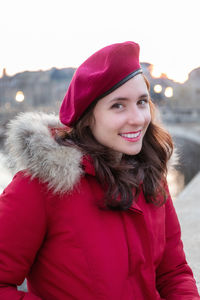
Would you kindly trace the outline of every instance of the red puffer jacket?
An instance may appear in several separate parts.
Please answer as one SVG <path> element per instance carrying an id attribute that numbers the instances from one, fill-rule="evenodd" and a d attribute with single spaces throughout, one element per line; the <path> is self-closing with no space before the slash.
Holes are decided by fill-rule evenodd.
<path id="1" fill-rule="evenodd" d="M 153 300 L 160 299 L 179 300 L 200 299 L 191 270 L 186 262 L 180 237 L 180 228 L 170 195 L 165 205 L 156 208 L 153 204 L 147 204 L 141 190 L 138 201 L 128 211 L 117 211 L 101 210 L 98 205 L 104 194 L 103 190 L 96 179 L 93 166 L 87 158 L 83 159 L 78 151 L 72 148 L 62 147 L 54 143 L 45 124 L 45 131 L 41 132 L 42 125 L 34 120 L 30 120 L 30 115 L 27 117 L 32 130 L 24 130 L 24 117 L 13 124 L 15 129 L 20 127 L 18 123 L 23 127 L 26 143 L 18 145 L 15 139 L 15 147 L 10 147 L 12 155 L 25 147 L 21 159 L 18 155 L 18 160 L 23 166 L 26 164 L 29 174 L 22 171 L 16 174 L 12 182 L 4 191 L 0 198 L 0 300 L 16 300 L 20 299 L 29 300 L 73 300 Z M 16 286 L 21 284 L 26 276 L 28 283 L 28 293 L 17 291 Z M 12 139 L 12 129 L 8 139 Z M 18 135 L 18 142 L 22 136 Z M 17 136 L 15 130 L 13 136 Z M 50 136 L 45 139 L 46 134 Z"/>

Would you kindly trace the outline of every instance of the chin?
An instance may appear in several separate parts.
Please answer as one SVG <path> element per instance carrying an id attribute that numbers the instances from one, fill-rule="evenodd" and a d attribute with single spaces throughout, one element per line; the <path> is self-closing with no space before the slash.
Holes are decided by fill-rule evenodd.
<path id="1" fill-rule="evenodd" d="M 123 151 L 122 150 L 123 154 L 130 155 L 136 155 L 140 153 L 142 148 L 143 147 L 139 147 L 138 149 Z"/>

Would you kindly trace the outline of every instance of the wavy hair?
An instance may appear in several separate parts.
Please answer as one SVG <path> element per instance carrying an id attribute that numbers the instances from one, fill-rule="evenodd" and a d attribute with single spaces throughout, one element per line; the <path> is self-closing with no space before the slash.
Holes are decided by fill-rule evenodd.
<path id="1" fill-rule="evenodd" d="M 171 136 L 169 134 L 156 119 L 155 114 L 156 109 L 152 101 L 150 100 L 151 121 L 145 134 L 141 151 L 136 155 L 123 155 L 121 161 L 116 161 L 116 154 L 109 148 L 101 144 L 94 138 L 89 125 L 93 117 L 93 109 L 96 103 L 92 103 L 81 118 L 70 131 L 66 130 L 56 135 L 56 141 L 61 145 L 77 147 L 86 155 L 90 155 L 94 163 L 97 179 L 102 186 L 106 189 L 105 197 L 102 204 L 105 208 L 115 210 L 126 210 L 132 205 L 133 201 L 137 201 L 137 197 L 141 188 L 142 188 L 147 203 L 152 203 L 159 206 L 165 203 L 167 195 L 165 186 L 167 171 L 167 162 L 171 157 L 173 150 L 173 144 Z M 150 87 L 148 80 L 143 76 L 149 91 Z"/>

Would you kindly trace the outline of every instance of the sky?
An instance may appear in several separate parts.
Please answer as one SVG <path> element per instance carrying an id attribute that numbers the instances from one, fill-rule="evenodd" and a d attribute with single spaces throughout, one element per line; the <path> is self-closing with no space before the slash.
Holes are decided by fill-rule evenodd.
<path id="1" fill-rule="evenodd" d="M 61 68 L 68 67 L 77 67 L 88 57 L 96 51 L 109 44 L 130 40 L 140 44 L 140 61 L 154 64 L 154 74 L 165 73 L 170 78 L 176 81 L 183 82 L 187 79 L 188 73 L 195 68 L 200 67 L 200 57 L 199 20 L 200 0 L 130 0 L 48 0 L 0 0 L 0 75 L 5 67 L 9 76 L 26 70 L 32 71 L 49 69 L 53 67 Z"/>

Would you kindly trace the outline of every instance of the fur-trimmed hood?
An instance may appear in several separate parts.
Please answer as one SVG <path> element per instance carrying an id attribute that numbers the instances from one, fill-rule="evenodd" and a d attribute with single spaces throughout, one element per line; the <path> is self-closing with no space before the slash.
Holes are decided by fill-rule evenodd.
<path id="1" fill-rule="evenodd" d="M 83 172 L 81 167 L 82 153 L 78 150 L 72 147 L 60 146 L 54 139 L 51 132 L 51 128 L 59 128 L 63 127 L 58 118 L 54 114 L 34 113 L 27 112 L 29 113 L 22 113 L 9 123 L 7 133 L 6 150 L 8 154 L 9 166 L 15 172 L 25 169 L 31 174 L 32 178 L 37 177 L 43 182 L 47 182 L 50 189 L 51 189 L 55 192 L 59 192 L 63 193 L 72 190 L 74 186 L 79 180 Z"/>
<path id="2" fill-rule="evenodd" d="M 80 178 L 83 174 L 83 165 L 84 167 L 84 171 L 94 175 L 95 173 L 93 169 L 94 167 L 86 160 L 81 151 L 73 147 L 62 146 L 57 143 L 52 135 L 51 129 L 64 127 L 60 122 L 57 116 L 53 114 L 37 113 L 27 112 L 29 113 L 22 113 L 9 123 L 7 133 L 6 149 L 8 154 L 8 163 L 10 168 L 15 172 L 26 169 L 33 178 L 38 177 L 43 182 L 48 183 L 48 187 L 56 193 L 64 193 L 72 190 L 75 185 L 79 182 Z M 168 163 L 168 169 L 173 167 L 178 163 L 176 151 Z"/>

